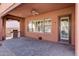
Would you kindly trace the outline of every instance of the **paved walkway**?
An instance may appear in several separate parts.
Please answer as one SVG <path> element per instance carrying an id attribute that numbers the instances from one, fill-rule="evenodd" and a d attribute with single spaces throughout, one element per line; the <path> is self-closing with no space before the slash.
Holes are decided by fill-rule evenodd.
<path id="1" fill-rule="evenodd" d="M 0 45 L 0 55 L 3 56 L 74 56 L 74 50 L 71 46 L 67 45 L 65 45 L 57 43 L 48 42 L 46 41 L 36 40 L 29 38 L 17 38 L 19 39 L 15 39 L 5 40 L 2 45 L 1 47 Z"/>

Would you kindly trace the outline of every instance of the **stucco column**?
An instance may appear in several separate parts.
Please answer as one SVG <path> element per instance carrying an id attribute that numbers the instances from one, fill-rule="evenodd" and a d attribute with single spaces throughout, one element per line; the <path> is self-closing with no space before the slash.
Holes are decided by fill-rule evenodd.
<path id="1" fill-rule="evenodd" d="M 78 2 L 75 6 L 75 55 L 79 56 L 79 4 Z"/>
<path id="2" fill-rule="evenodd" d="M 23 37 L 25 36 L 25 19 L 21 19 L 20 22 L 20 36 Z"/>
<path id="3" fill-rule="evenodd" d="M 2 39 L 2 34 L 3 36 L 2 29 L 2 18 L 0 16 L 0 42 Z"/>

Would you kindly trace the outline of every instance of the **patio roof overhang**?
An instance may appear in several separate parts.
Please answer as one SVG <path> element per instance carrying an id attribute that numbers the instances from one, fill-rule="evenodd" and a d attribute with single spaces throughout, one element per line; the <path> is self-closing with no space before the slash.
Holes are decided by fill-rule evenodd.
<path id="1" fill-rule="evenodd" d="M 27 17 L 32 16 L 32 10 L 36 10 L 39 14 L 47 13 L 48 12 L 57 10 L 69 7 L 76 5 L 73 3 L 46 3 L 48 4 L 44 3 L 25 3 L 23 4 L 22 4 L 15 8 L 9 12 L 8 13 L 8 14 L 17 16 L 22 17 Z"/>
<path id="2" fill-rule="evenodd" d="M 22 3 L 1 3 L 0 6 L 0 17 L 4 15 L 8 12 L 15 8 L 17 6 L 21 4 Z"/>

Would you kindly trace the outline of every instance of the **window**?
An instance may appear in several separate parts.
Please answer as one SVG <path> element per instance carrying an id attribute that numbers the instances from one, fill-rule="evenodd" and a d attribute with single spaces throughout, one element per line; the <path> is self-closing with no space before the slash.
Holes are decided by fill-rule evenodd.
<path id="1" fill-rule="evenodd" d="M 51 28 L 52 24 L 51 25 L 51 20 L 52 19 L 48 18 L 47 19 L 35 20 L 30 21 L 29 24 L 28 29 L 29 27 L 29 32 L 42 32 L 40 33 L 45 32 L 51 32 Z"/>
<path id="2" fill-rule="evenodd" d="M 32 32 L 33 31 L 32 20 L 29 24 L 29 31 Z"/>
<path id="3" fill-rule="evenodd" d="M 45 19 L 45 32 L 51 32 L 51 28 L 52 24 L 51 26 L 51 20 L 49 19 Z"/>

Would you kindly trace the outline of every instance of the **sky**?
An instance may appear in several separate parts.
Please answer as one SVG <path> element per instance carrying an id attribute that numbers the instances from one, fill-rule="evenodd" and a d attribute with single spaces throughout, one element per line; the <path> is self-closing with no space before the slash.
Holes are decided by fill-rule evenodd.
<path id="1" fill-rule="evenodd" d="M 9 28 L 17 28 L 15 27 L 19 28 L 20 27 L 20 23 L 18 21 L 14 20 L 9 20 L 7 21 L 6 22 L 6 27 Z"/>

